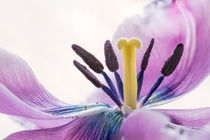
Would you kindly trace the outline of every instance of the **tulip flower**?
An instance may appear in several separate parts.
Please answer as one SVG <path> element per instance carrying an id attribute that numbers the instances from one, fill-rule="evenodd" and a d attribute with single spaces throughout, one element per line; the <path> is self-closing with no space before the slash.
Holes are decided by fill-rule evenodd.
<path id="1" fill-rule="evenodd" d="M 104 47 L 106 61 L 106 65 L 113 74 L 114 78 L 110 77 L 104 70 L 104 65 L 92 54 L 78 45 L 73 44 L 72 48 L 82 59 L 89 68 L 74 59 L 74 64 L 81 73 L 97 88 L 101 89 L 102 96 L 98 93 L 94 95 L 95 104 L 73 105 L 62 102 L 51 95 L 37 80 L 34 74 L 25 61 L 14 55 L 3 50 L 0 50 L 0 112 L 6 114 L 20 117 L 35 124 L 39 128 L 34 130 L 27 130 L 11 134 L 4 140 L 20 140 L 24 139 L 33 140 L 107 140 L 111 139 L 118 140 L 149 140 L 154 139 L 158 140 L 203 139 L 209 139 L 209 131 L 208 127 L 210 119 L 209 115 L 210 108 L 205 108 L 185 110 L 173 110 L 149 109 L 149 107 L 158 105 L 169 102 L 182 96 L 194 88 L 208 75 L 210 69 L 209 40 L 210 28 L 208 12 L 210 12 L 208 7 L 210 3 L 208 0 L 174 0 L 170 1 L 156 0 L 147 6 L 144 17 L 139 16 L 131 17 L 121 24 L 115 34 L 112 42 L 106 41 Z M 89 69 L 103 76 L 107 83 L 102 83 Z"/>

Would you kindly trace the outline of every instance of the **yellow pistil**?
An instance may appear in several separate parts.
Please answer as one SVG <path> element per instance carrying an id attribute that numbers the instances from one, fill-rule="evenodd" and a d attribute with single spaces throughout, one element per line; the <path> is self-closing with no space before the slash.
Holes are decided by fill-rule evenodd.
<path id="1" fill-rule="evenodd" d="M 124 39 L 120 39 L 117 44 L 119 50 L 122 50 L 123 58 L 123 78 L 124 84 L 123 82 L 124 98 L 124 104 L 132 108 L 132 109 L 136 109 L 137 91 L 137 86 L 136 69 L 136 61 L 135 52 L 135 48 L 140 49 L 141 45 L 141 42 L 137 39 L 132 39 L 128 40 Z"/>

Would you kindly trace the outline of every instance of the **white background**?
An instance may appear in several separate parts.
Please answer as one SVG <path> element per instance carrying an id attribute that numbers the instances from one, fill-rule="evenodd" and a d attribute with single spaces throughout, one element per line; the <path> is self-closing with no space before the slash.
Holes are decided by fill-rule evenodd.
<path id="1" fill-rule="evenodd" d="M 94 0 L 35 0 L 0 0 L 0 47 L 10 51 L 24 58 L 30 65 L 43 85 L 54 95 L 65 102 L 73 103 L 84 102 L 89 93 L 94 92 L 94 88 L 73 66 L 72 62 L 75 58 L 79 58 L 71 51 L 71 44 L 76 43 L 86 47 L 89 51 L 94 53 L 100 60 L 104 60 L 102 47 L 106 39 L 111 39 L 119 23 L 126 17 L 137 13 L 141 13 L 141 4 L 135 0 L 108 0 L 104 1 Z M 162 106 L 164 108 L 194 108 L 210 106 L 210 92 L 210 76 L 197 88 L 192 92 L 181 99 L 172 103 Z M 2 139 L 11 133 L 20 130 L 24 130 L 21 126 L 13 121 L 5 115 L 0 114 L 0 139 Z"/>

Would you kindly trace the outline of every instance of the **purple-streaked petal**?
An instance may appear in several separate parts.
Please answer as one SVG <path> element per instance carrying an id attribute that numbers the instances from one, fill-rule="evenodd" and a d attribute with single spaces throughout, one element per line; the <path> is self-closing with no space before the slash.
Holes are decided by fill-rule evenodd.
<path id="1" fill-rule="evenodd" d="M 75 118 L 89 116 L 91 115 L 100 113 L 110 111 L 118 110 L 118 108 L 117 106 L 113 106 L 106 104 L 94 104 L 90 105 L 73 105 L 64 107 L 56 108 L 55 108 L 44 110 L 44 112 L 57 116 L 60 116 L 66 118 Z"/>
<path id="2" fill-rule="evenodd" d="M 44 129 L 47 128 L 51 128 L 61 126 L 66 124 L 72 121 L 74 119 L 70 118 L 61 118 L 53 119 L 49 118 L 45 119 L 31 119 L 19 117 L 13 117 L 11 118 L 19 124 L 26 129 L 39 129 L 37 128 L 41 129 L 40 128 Z"/>
<path id="3" fill-rule="evenodd" d="M 146 6 L 146 11 L 144 16 L 137 15 L 128 19 L 122 24 L 120 26 L 115 34 L 113 39 L 113 43 L 116 44 L 116 41 L 120 38 L 130 38 L 135 37 L 140 38 L 143 44 L 144 45 L 140 51 L 137 51 L 137 67 L 139 72 L 140 68 L 140 64 L 144 53 L 147 48 L 148 44 L 152 38 L 155 38 L 155 43 L 151 55 L 148 66 L 145 72 L 141 96 L 145 96 L 149 91 L 152 86 L 161 74 L 160 72 L 162 67 L 164 63 L 171 54 L 178 43 L 183 43 L 185 46 L 183 55 L 180 63 L 173 74 L 165 79 L 161 85 L 159 89 L 151 98 L 148 102 L 152 103 L 160 101 L 166 101 L 184 94 L 185 93 L 194 88 L 207 76 L 210 70 L 210 42 L 209 38 L 210 32 L 210 15 L 209 17 L 210 9 L 209 10 L 210 0 L 173 0 L 170 4 L 166 5 L 160 7 L 160 3 L 165 1 L 156 0 L 156 1 L 147 7 Z M 120 62 L 122 62 L 122 58 L 120 52 L 116 50 Z M 120 63 L 120 70 L 122 70 L 122 63 Z"/>
<path id="4" fill-rule="evenodd" d="M 210 125 L 210 109 L 208 106 L 207 108 L 193 109 L 179 109 L 163 110 L 158 110 L 166 114 L 172 118 L 176 123 L 181 125 L 193 127 L 204 127 L 206 125 Z"/>
<path id="5" fill-rule="evenodd" d="M 76 135 L 73 128 L 76 127 L 77 123 L 79 126 L 82 122 L 82 120 L 80 119 L 75 120 L 77 121 L 73 121 L 66 125 L 54 128 L 45 129 L 31 130 L 23 131 L 11 134 L 11 135 L 4 139 L 7 140 L 20 140 L 24 139 L 33 140 L 64 140 L 69 139 L 71 138 L 73 134 L 70 133 L 74 133 Z M 80 140 L 75 138 L 71 140 Z M 83 135 L 81 134 L 77 134 L 78 136 Z"/>
<path id="6" fill-rule="evenodd" d="M 20 99 L 8 90 L 7 88 L 0 84 L 0 100 L 1 98 L 0 107 L 0 112 L 3 113 L 10 115 L 21 117 L 23 123 L 22 124 L 26 121 L 28 121 L 36 125 L 36 127 L 46 128 L 59 126 L 67 123 L 71 121 L 73 119 L 69 118 L 66 118 L 58 116 L 53 115 L 48 113 L 46 113 L 31 106 L 27 104 Z"/>
<path id="7" fill-rule="evenodd" d="M 43 112 L 39 110 L 32 107 L 24 102 L 12 93 L 4 86 L 1 83 L 0 86 L 0 112 L 3 113 L 11 115 L 13 115 L 27 118 L 36 119 L 49 119 L 50 117 L 55 118 L 56 118 L 49 114 Z"/>
<path id="8" fill-rule="evenodd" d="M 0 49 L 0 67 L 1 65 L 0 72 L 0 83 L 4 86 L 13 94 L 18 98 L 27 104 L 34 107 L 41 108 L 52 107 L 61 106 L 65 104 L 52 96 L 37 80 L 33 72 L 29 66 L 24 60 L 19 57 Z M 0 100 L 3 101 L 4 99 L 5 98 L 1 98 Z"/>
<path id="9" fill-rule="evenodd" d="M 122 114 L 119 112 L 115 111 L 113 112 L 109 112 L 101 113 L 87 117 L 79 118 L 63 126 L 48 129 L 32 130 L 24 131 L 15 133 L 7 137 L 5 140 L 20 140 L 24 139 L 31 140 L 65 140 L 69 139 L 74 140 L 105 140 L 118 137 L 118 133 L 122 122 L 124 118 Z"/>
<path id="10" fill-rule="evenodd" d="M 168 126 L 170 119 L 166 116 L 158 112 L 147 110 L 139 110 L 135 112 L 127 117 L 123 123 L 120 132 L 122 136 L 126 140 L 178 140 L 182 137 L 183 137 L 177 130 L 173 129 Z"/>
<path id="11" fill-rule="evenodd" d="M 49 128 L 63 125 L 71 121 L 76 118 L 79 118 L 101 113 L 109 111 L 117 111 L 118 109 L 118 107 L 105 104 L 91 104 L 87 105 L 74 105 L 56 108 L 47 109 L 40 113 L 37 111 L 38 112 L 37 114 L 27 115 L 28 112 L 24 112 L 20 115 L 23 117 L 25 117 L 26 118 L 14 117 L 13 117 L 16 121 L 23 125 L 32 123 L 34 126 L 34 124 L 39 128 Z M 31 111 L 33 113 L 34 109 L 33 107 L 32 109 L 28 110 Z M 43 118 L 43 116 L 44 115 L 47 117 Z M 19 110 L 18 113 L 20 112 Z"/>

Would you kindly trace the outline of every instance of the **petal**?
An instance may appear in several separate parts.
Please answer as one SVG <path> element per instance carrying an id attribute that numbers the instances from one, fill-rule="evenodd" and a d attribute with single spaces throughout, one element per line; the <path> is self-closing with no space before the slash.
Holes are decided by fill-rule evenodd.
<path id="1" fill-rule="evenodd" d="M 42 111 L 45 109 L 60 107 L 67 105 L 54 97 L 47 91 L 44 88 L 37 80 L 33 72 L 25 61 L 24 61 L 19 57 L 0 49 L 0 66 L 1 64 L 0 73 L 0 113 L 3 113 L 15 116 L 21 117 L 25 121 L 29 121 L 35 124 L 39 127 L 45 127 L 43 128 L 59 126 L 67 123 L 73 119 L 67 119 L 63 117 L 57 116 Z"/>
<path id="2" fill-rule="evenodd" d="M 68 124 L 59 127 L 46 129 L 32 130 L 23 131 L 11 134 L 11 135 L 4 139 L 7 140 L 20 140 L 24 139 L 37 140 L 64 140 L 71 137 L 71 133 L 74 126 L 75 127 L 77 123 L 82 123 L 81 120 L 77 119 L 77 121 L 71 122 Z"/>
<path id="3" fill-rule="evenodd" d="M 115 136 L 117 136 L 120 127 L 123 120 L 123 115 L 119 112 L 115 111 L 113 112 L 109 112 L 101 113 L 87 117 L 79 118 L 63 126 L 48 129 L 34 130 L 24 131 L 15 133 L 7 137 L 5 140 L 20 140 L 24 139 L 37 140 L 65 140 L 69 139 L 74 140 L 105 140 L 115 138 Z"/>
<path id="4" fill-rule="evenodd" d="M 90 104 L 88 105 L 74 105 L 62 107 L 47 109 L 45 110 L 41 110 L 44 112 L 36 112 L 34 116 L 34 114 L 31 114 L 34 113 L 34 108 L 29 109 L 28 113 L 27 111 L 26 111 L 21 114 L 21 117 L 25 117 L 26 118 L 14 117 L 13 118 L 13 119 L 21 124 L 21 125 L 26 126 L 27 126 L 32 123 L 32 125 L 36 124 L 36 127 L 41 128 L 50 128 L 63 125 L 68 123 L 74 119 L 92 115 L 109 111 L 117 111 L 118 109 L 118 107 L 105 104 Z M 30 114 L 28 116 L 29 111 L 33 113 Z M 20 111 L 17 111 L 17 113 L 20 113 Z M 43 115 L 45 115 L 45 118 L 43 118 Z M 5 110 L 8 111 L 8 109 Z M 23 110 L 21 109 L 20 109 L 21 111 Z"/>
<path id="5" fill-rule="evenodd" d="M 27 118 L 36 119 L 50 119 L 51 117 L 55 119 L 57 117 L 54 117 L 51 115 L 43 112 L 39 110 L 32 107 L 24 102 L 12 93 L 5 87 L 1 84 L 0 85 L 0 100 L 1 98 L 0 105 L 0 112 L 3 113 L 11 115 L 19 116 Z"/>
<path id="6" fill-rule="evenodd" d="M 125 140 L 158 140 L 179 140 L 184 137 L 180 132 L 178 129 L 178 131 L 174 128 L 169 127 L 170 119 L 166 116 L 160 113 L 155 111 L 145 110 L 139 110 L 135 112 L 127 117 L 123 123 L 121 129 L 120 133 Z"/>
<path id="7" fill-rule="evenodd" d="M 161 4 L 156 3 L 166 2 L 164 0 L 157 0 L 147 7 L 144 16 L 139 15 L 128 19 L 122 24 L 120 26 L 115 34 L 113 40 L 114 45 L 120 37 L 126 38 L 136 37 L 141 39 L 144 46 L 147 46 L 142 48 L 142 50 L 137 52 L 137 67 L 139 72 L 141 60 L 144 53 L 151 38 L 155 38 L 155 44 L 153 48 L 149 64 L 145 72 L 141 96 L 145 96 L 149 91 L 152 86 L 161 74 L 160 72 L 162 67 L 164 63 L 167 59 L 172 53 L 177 44 L 181 42 L 185 45 L 184 50 L 183 56 L 178 66 L 173 74 L 165 79 L 161 85 L 159 89 L 150 100 L 149 103 L 172 99 L 172 98 L 180 96 L 194 88 L 207 76 L 210 70 L 210 40 L 207 38 L 210 34 L 210 18 L 208 15 L 210 11 L 209 10 L 210 0 L 193 0 L 195 1 L 187 0 L 173 0 L 169 5 L 160 7 Z M 119 58 L 120 62 L 122 62 L 122 58 L 120 52 L 116 51 Z M 120 70 L 122 70 L 122 65 L 120 65 Z"/>
<path id="8" fill-rule="evenodd" d="M 39 108 L 54 107 L 63 105 L 65 104 L 55 98 L 51 95 L 49 93 L 37 80 L 33 72 L 26 62 L 19 57 L 0 49 L 0 66 L 1 64 L 0 73 L 0 83 L 8 89 L 12 94 L 27 104 L 34 107 Z M 5 98 L 1 98 L 2 102 Z"/>
<path id="9" fill-rule="evenodd" d="M 47 128 L 51 128 L 61 126 L 66 124 L 72 121 L 74 119 L 68 118 L 59 118 L 53 119 L 49 118 L 45 119 L 31 119 L 19 117 L 11 117 L 14 121 L 21 125 L 23 128 L 28 129 L 36 129 L 40 128 L 44 129 Z"/>
<path id="10" fill-rule="evenodd" d="M 191 136 L 192 137 L 188 140 L 199 140 L 197 139 L 205 140 L 209 140 L 210 138 L 210 126 L 208 125 L 209 126 L 205 126 L 203 130 L 204 131 L 202 131 L 195 135 Z"/>
<path id="11" fill-rule="evenodd" d="M 195 127 L 204 127 L 206 125 L 210 125 L 210 108 L 208 107 L 209 108 L 192 109 L 179 109 L 163 110 L 158 110 L 166 114 L 172 118 L 176 123 L 181 125 Z"/>
<path id="12" fill-rule="evenodd" d="M 59 116 L 71 118 L 89 116 L 95 114 L 97 114 L 103 112 L 109 111 L 118 110 L 118 107 L 117 106 L 113 106 L 106 104 L 94 104 L 90 105 L 75 105 L 67 106 L 63 107 L 55 108 L 44 110 L 44 112 L 54 115 Z"/>
<path id="13" fill-rule="evenodd" d="M 37 109 L 36 108 L 29 105 L 24 102 L 12 93 L 5 87 L 1 84 L 0 85 L 0 100 L 1 98 L 0 105 L 0 112 L 3 113 L 15 116 L 22 117 L 18 119 L 24 120 L 20 123 L 23 125 L 24 125 L 24 123 L 28 122 L 32 123 L 36 125 L 36 127 L 46 128 L 58 126 L 65 124 L 71 121 L 73 119 L 69 118 L 66 118 L 50 114 Z M 16 118 L 15 120 L 17 120 Z"/>
<path id="14" fill-rule="evenodd" d="M 127 117 L 125 121 L 123 123 L 121 128 L 121 132 L 122 136 L 126 139 L 125 140 L 133 139 L 131 140 L 140 140 L 138 139 L 145 140 L 150 140 L 152 139 L 161 140 L 163 134 L 162 133 L 162 128 L 164 128 L 167 124 L 169 122 L 169 118 L 159 113 L 154 112 L 150 111 L 142 110 L 134 113 Z"/>

